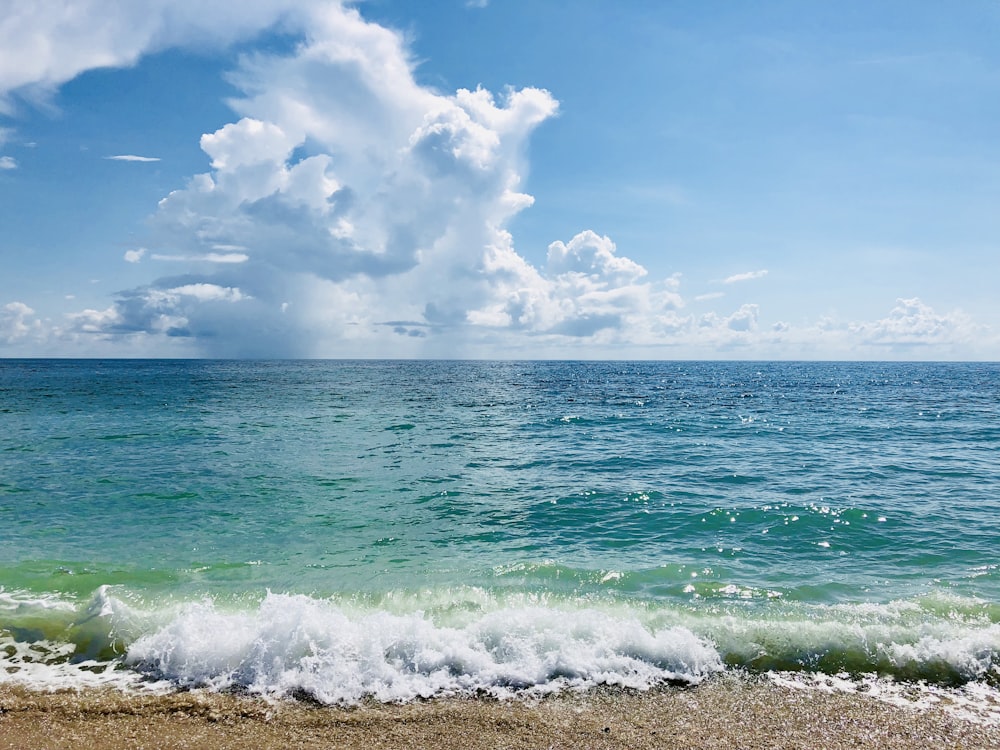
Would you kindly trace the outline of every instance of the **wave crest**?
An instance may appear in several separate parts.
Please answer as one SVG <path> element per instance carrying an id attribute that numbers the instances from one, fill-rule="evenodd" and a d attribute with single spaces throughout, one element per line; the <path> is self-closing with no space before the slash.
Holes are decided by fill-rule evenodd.
<path id="1" fill-rule="evenodd" d="M 666 681 L 695 683 L 724 668 L 715 648 L 682 626 L 651 631 L 636 620 L 621 619 L 597 610 L 564 611 L 542 607 L 495 610 L 454 628 L 436 624 L 422 613 L 398 614 L 379 611 L 351 615 L 333 603 L 297 595 L 268 594 L 256 612 L 225 612 L 209 601 L 188 605 L 161 629 L 137 639 L 129 648 L 126 661 L 142 672 L 189 687 L 238 688 L 264 695 L 308 694 L 322 703 L 351 704 L 368 697 L 381 701 L 404 701 L 434 696 L 476 692 L 502 697 L 517 692 L 542 693 L 605 684 L 644 688 Z"/>

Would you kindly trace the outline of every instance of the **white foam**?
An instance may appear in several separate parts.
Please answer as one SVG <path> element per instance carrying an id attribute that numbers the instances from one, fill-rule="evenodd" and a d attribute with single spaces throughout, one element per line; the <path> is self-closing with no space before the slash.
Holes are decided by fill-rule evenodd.
<path id="1" fill-rule="evenodd" d="M 821 605 L 744 595 L 744 589 L 732 588 L 727 598 L 681 606 L 603 597 L 561 597 L 545 592 L 492 591 L 476 587 L 404 590 L 335 599 L 282 594 L 190 602 L 143 600 L 117 587 L 101 587 L 88 602 L 74 604 L 64 598 L 0 592 L 0 679 L 45 687 L 103 684 L 138 686 L 145 680 L 162 680 L 176 687 L 237 688 L 268 696 L 306 693 L 325 703 L 353 703 L 367 696 L 384 701 L 403 701 L 439 695 L 482 692 L 492 695 L 534 694 L 606 684 L 642 689 L 667 681 L 697 682 L 723 668 L 723 661 L 758 670 L 776 669 L 875 672 L 940 684 L 991 682 L 997 679 L 1000 625 L 992 622 L 990 605 L 977 600 L 939 597 L 892 602 Z"/>
<path id="2" fill-rule="evenodd" d="M 45 594 L 41 595 L 18 591 L 7 592 L 0 586 L 0 609 L 5 615 L 20 614 L 37 610 L 49 611 L 58 610 L 69 612 L 75 611 L 75 607 L 71 602 L 67 601 L 55 594 Z"/>
<path id="3" fill-rule="evenodd" d="M 46 690 L 75 689 L 93 687 L 110 687 L 124 690 L 161 692 L 174 688 L 170 683 L 163 681 L 151 681 L 141 674 L 124 668 L 120 660 L 73 659 L 76 649 L 75 644 L 50 640 L 40 640 L 29 643 L 18 641 L 8 635 L 0 633 L 0 684 L 20 684 L 36 690 Z"/>
<path id="4" fill-rule="evenodd" d="M 723 669 L 718 651 L 683 627 L 670 627 L 652 631 L 634 619 L 624 619 L 596 610 L 562 610 L 546 607 L 497 609 L 455 626 L 438 624 L 423 613 L 395 614 L 385 611 L 349 612 L 332 602 L 302 596 L 269 594 L 254 612 L 226 612 L 210 601 L 187 606 L 163 627 L 136 640 L 128 649 L 127 662 L 140 670 L 185 686 L 206 686 L 217 689 L 237 686 L 265 696 L 306 692 L 321 702 L 351 704 L 369 696 L 381 701 L 404 701 L 430 696 L 478 692 L 504 697 L 516 691 L 533 693 L 610 684 L 642 689 L 667 680 L 695 682 Z"/>
<path id="5" fill-rule="evenodd" d="M 859 693 L 876 700 L 902 708 L 917 711 L 940 710 L 966 721 L 983 725 L 1000 726 L 1000 690 L 980 682 L 973 682 L 957 687 L 935 685 L 924 682 L 902 682 L 872 674 L 853 676 L 841 674 L 770 672 L 767 676 L 773 683 L 790 688 L 828 692 Z"/>
<path id="6" fill-rule="evenodd" d="M 945 614 L 937 614 L 916 601 L 905 601 L 826 606 L 776 603 L 767 615 L 735 612 L 694 625 L 690 629 L 712 639 L 722 653 L 748 665 L 764 655 L 783 661 L 797 661 L 800 666 L 808 669 L 824 657 L 834 664 L 839 660 L 845 669 L 858 672 L 878 669 L 914 678 L 977 681 L 986 678 L 995 670 L 1000 649 L 1000 624 L 993 623 L 976 611 L 969 600 L 963 600 Z M 965 614 L 960 613 L 959 604 L 970 610 Z M 927 602 L 936 606 L 941 602 Z"/>
<path id="7" fill-rule="evenodd" d="M 993 625 L 989 627 L 955 632 L 923 634 L 917 641 L 910 643 L 887 643 L 878 646 L 896 666 L 937 663 L 945 664 L 965 676 L 982 677 L 990 671 L 1000 649 L 1000 625 Z"/>
<path id="8" fill-rule="evenodd" d="M 121 659 L 100 657 L 114 641 L 117 633 L 135 632 L 137 626 L 126 627 L 136 612 L 121 600 L 111 595 L 109 587 L 103 585 L 83 607 L 57 594 L 34 594 L 26 592 L 0 592 L 0 613 L 4 614 L 0 636 L 0 684 L 22 684 L 35 689 L 50 690 L 104 686 L 132 690 L 163 690 L 169 683 L 156 683 L 125 667 Z"/>

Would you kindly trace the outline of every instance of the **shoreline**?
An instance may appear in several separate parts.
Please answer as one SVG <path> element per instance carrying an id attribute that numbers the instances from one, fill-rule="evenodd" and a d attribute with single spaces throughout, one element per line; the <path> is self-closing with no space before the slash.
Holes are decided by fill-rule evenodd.
<path id="1" fill-rule="evenodd" d="M 194 691 L 159 695 L 122 692 L 104 687 L 43 693 L 15 685 L 0 685 L 0 748 L 54 748 L 87 747 L 91 750 L 172 748 L 295 749 L 325 747 L 350 748 L 549 748 L 553 750 L 583 748 L 816 748 L 987 748 L 1000 747 L 1000 726 L 983 726 L 950 714 L 938 707 L 917 709 L 892 705 L 863 694 L 799 689 L 750 678 L 728 676 L 693 687 L 663 687 L 644 692 L 618 688 L 602 688 L 535 699 L 438 698 L 404 704 L 365 703 L 356 707 L 333 707 L 292 700 L 268 701 L 260 698 Z"/>

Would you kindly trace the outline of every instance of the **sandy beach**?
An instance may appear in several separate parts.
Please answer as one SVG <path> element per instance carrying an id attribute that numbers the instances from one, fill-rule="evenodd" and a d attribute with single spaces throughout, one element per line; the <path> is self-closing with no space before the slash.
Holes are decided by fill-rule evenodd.
<path id="1" fill-rule="evenodd" d="M 643 693 L 610 689 L 531 700 L 440 699 L 403 705 L 366 705 L 354 708 L 321 707 L 297 701 L 266 702 L 259 699 L 195 692 L 156 696 L 94 690 L 42 693 L 15 687 L 0 688 L 0 748 L 88 748 L 92 750 L 163 748 L 283 748 L 504 748 L 724 748 L 734 750 L 757 748 L 994 748 L 1000 746 L 1000 728 L 980 726 L 937 709 L 921 711 L 889 705 L 860 694 L 827 694 L 729 678 L 693 688 L 665 688 Z"/>

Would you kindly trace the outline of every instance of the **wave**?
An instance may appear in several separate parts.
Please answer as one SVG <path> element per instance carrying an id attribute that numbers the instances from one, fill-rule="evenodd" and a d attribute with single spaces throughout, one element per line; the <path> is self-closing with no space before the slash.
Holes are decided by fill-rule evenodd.
<path id="1" fill-rule="evenodd" d="M 148 601 L 119 587 L 102 587 L 83 605 L 60 597 L 0 592 L 0 682 L 19 682 L 38 687 L 108 684 L 145 689 L 209 688 L 269 696 L 305 696 L 325 704 L 353 704 L 366 699 L 395 702 L 450 695 L 535 695 L 606 684 L 644 690 L 665 683 L 695 684 L 726 670 L 867 675 L 946 686 L 1000 683 L 1000 626 L 995 608 L 980 601 L 942 595 L 880 604 L 821 605 L 743 598 L 690 607 L 592 597 L 572 597 L 466 588 L 391 593 L 366 597 L 319 598 L 300 594 L 268 593 L 253 599 L 221 598 L 182 602 Z"/>
<path id="2" fill-rule="evenodd" d="M 594 610 L 561 611 L 542 607 L 498 610 L 486 613 L 459 627 L 436 624 L 421 612 L 403 615 L 382 611 L 350 613 L 333 604 L 302 596 L 269 595 L 254 613 L 227 613 L 208 602 L 189 605 L 165 627 L 138 640 L 130 647 L 126 661 L 139 669 L 184 685 L 209 685 L 215 688 L 239 687 L 258 694 L 291 694 L 303 692 L 322 703 L 352 703 L 368 696 L 380 701 L 401 701 L 460 693 L 483 693 L 502 696 L 518 691 L 545 692 L 565 688 L 605 684 L 641 688 L 662 681 L 696 682 L 723 668 L 716 650 L 684 628 L 674 627 L 651 631 L 635 621 L 622 620 Z"/>

